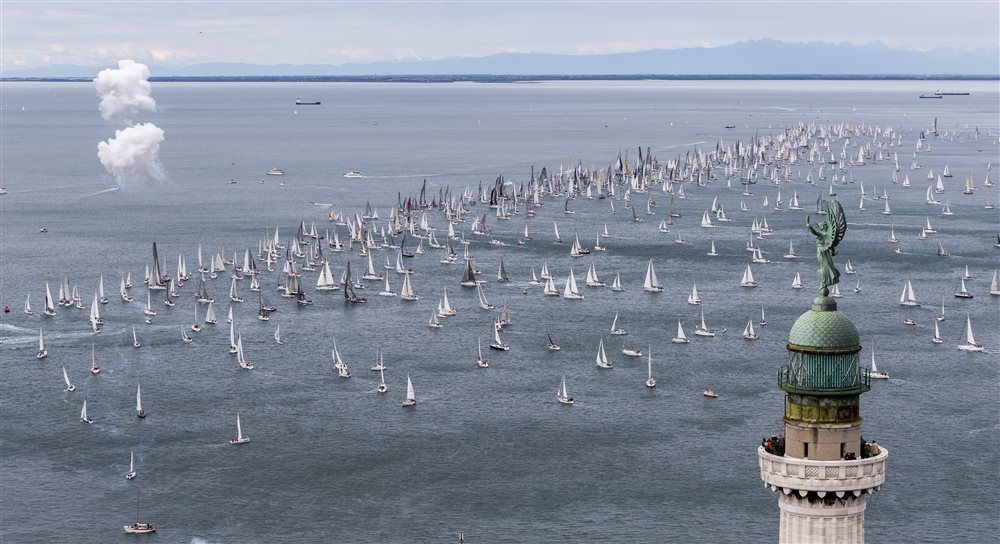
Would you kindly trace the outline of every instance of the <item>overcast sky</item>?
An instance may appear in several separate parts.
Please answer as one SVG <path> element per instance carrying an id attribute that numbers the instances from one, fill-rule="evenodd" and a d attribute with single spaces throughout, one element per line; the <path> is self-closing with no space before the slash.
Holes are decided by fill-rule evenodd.
<path id="1" fill-rule="evenodd" d="M 0 0 L 0 61 L 9 69 L 53 64 L 111 65 L 120 57 L 148 63 L 179 66 L 202 62 L 242 62 L 260 64 L 335 64 L 487 55 L 500 52 L 601 53 L 723 45 L 744 40 L 769 38 L 786 41 L 823 41 L 862 44 L 878 41 L 892 47 L 923 50 L 941 47 L 964 49 L 999 47 L 1000 2 L 779 2 L 407 2 L 25 2 Z"/>

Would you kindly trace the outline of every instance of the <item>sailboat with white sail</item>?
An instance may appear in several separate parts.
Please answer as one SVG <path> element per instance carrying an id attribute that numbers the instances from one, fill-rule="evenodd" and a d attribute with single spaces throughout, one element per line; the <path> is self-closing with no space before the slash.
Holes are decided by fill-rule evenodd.
<path id="1" fill-rule="evenodd" d="M 248 370 L 253 369 L 254 367 L 253 363 L 249 361 L 245 358 L 245 354 L 242 341 L 242 336 L 241 334 L 237 336 L 237 341 L 236 343 L 237 349 L 236 353 L 238 362 L 240 368 Z"/>
<path id="2" fill-rule="evenodd" d="M 47 316 L 55 316 L 56 313 L 52 296 L 50 288 L 48 283 L 46 281 L 46 289 L 44 309 L 43 313 Z"/>
<path id="3" fill-rule="evenodd" d="M 573 398 L 569 396 L 567 391 L 565 375 L 563 375 L 561 385 L 557 393 L 557 399 L 559 403 L 567 405 L 572 405 L 574 402 Z"/>
<path id="4" fill-rule="evenodd" d="M 384 368 L 379 370 L 380 374 L 380 382 L 377 388 L 377 393 L 386 393 L 388 390 L 387 384 L 385 383 L 384 376 Z"/>
<path id="5" fill-rule="evenodd" d="M 678 320 L 677 325 L 677 331 L 676 336 L 672 338 L 672 342 L 678 344 L 686 344 L 691 341 L 686 337 L 682 324 L 680 320 Z"/>
<path id="6" fill-rule="evenodd" d="M 560 351 L 561 349 L 559 345 L 555 343 L 550 334 L 547 330 L 547 349 L 550 351 Z"/>
<path id="7" fill-rule="evenodd" d="M 406 397 L 402 403 L 402 407 L 408 407 L 415 406 L 417 401 L 416 400 L 415 394 L 411 379 L 409 375 L 407 375 L 407 384 Z"/>
<path id="8" fill-rule="evenodd" d="M 906 284 L 905 284 L 899 300 L 900 305 L 913 307 L 914 306 L 920 306 L 920 304 L 916 298 L 914 294 L 913 288 L 910 280 L 907 280 Z"/>
<path id="9" fill-rule="evenodd" d="M 451 306 L 449 301 L 447 292 L 447 288 L 445 288 L 442 297 L 439 301 L 437 313 L 439 317 L 448 317 L 457 315 L 457 310 Z"/>
<path id="10" fill-rule="evenodd" d="M 610 331 L 610 334 L 613 335 L 623 336 L 628 334 L 627 330 L 623 328 L 619 328 L 617 325 L 619 314 L 616 312 L 615 316 L 614 316 Z"/>
<path id="11" fill-rule="evenodd" d="M 792 289 L 801 289 L 802 287 L 802 281 L 799 272 L 796 272 L 795 276 L 791 285 Z"/>
<path id="12" fill-rule="evenodd" d="M 129 469 L 125 476 L 126 480 L 131 480 L 135 478 L 136 474 L 134 462 L 134 449 L 130 453 L 130 458 Z"/>
<path id="13" fill-rule="evenodd" d="M 695 332 L 696 336 L 713 337 L 715 336 L 715 332 L 709 329 L 705 321 L 704 314 L 704 309 L 702 306 L 700 314 L 700 323 Z"/>
<path id="14" fill-rule="evenodd" d="M 652 369 L 651 371 L 652 363 L 651 346 L 652 345 L 648 346 L 647 359 L 647 379 L 645 382 L 646 387 L 652 388 L 656 388 L 656 381 L 652 374 Z"/>
<path id="15" fill-rule="evenodd" d="M 944 342 L 941 338 L 937 320 L 934 323 L 934 334 L 932 338 L 932 342 L 936 344 L 940 344 Z"/>
<path id="16" fill-rule="evenodd" d="M 88 416 L 87 409 L 87 400 L 85 399 L 82 406 L 80 417 L 81 422 L 89 424 L 93 424 L 94 420 Z"/>
<path id="17" fill-rule="evenodd" d="M 958 346 L 958 350 L 969 352 L 982 352 L 986 350 L 983 345 L 976 342 L 973 332 L 971 322 L 971 318 L 967 313 L 967 316 L 963 341 Z"/>
<path id="18" fill-rule="evenodd" d="M 622 284 L 620 277 L 620 273 L 616 273 L 615 278 L 612 283 L 611 290 L 614 292 L 621 292 L 625 290 Z"/>
<path id="19" fill-rule="evenodd" d="M 599 346 L 596 358 L 596 365 L 598 368 L 607 369 L 613 368 L 613 364 L 608 360 L 604 347 L 603 340 L 602 338 L 599 343 Z"/>
<path id="20" fill-rule="evenodd" d="M 701 305 L 702 301 L 699 295 L 696 284 L 693 283 L 691 292 L 686 302 L 690 305 Z"/>
<path id="21" fill-rule="evenodd" d="M 280 330 L 280 324 L 278 324 L 274 332 L 274 343 L 277 345 L 284 345 L 284 341 L 281 335 Z"/>
<path id="22" fill-rule="evenodd" d="M 753 288 L 759 286 L 755 280 L 749 262 L 744 271 L 740 284 L 743 287 Z"/>
<path id="23" fill-rule="evenodd" d="M 147 414 L 142 406 L 141 393 L 141 385 L 137 383 L 136 402 L 136 407 L 135 407 L 137 418 L 145 418 Z"/>
<path id="24" fill-rule="evenodd" d="M 76 388 L 74 384 L 72 384 L 68 376 L 65 366 L 62 366 L 62 372 L 63 376 L 66 387 L 65 392 L 73 392 Z"/>
<path id="25" fill-rule="evenodd" d="M 659 283 L 651 258 L 647 265 L 647 269 L 644 281 L 643 289 L 648 292 L 658 293 L 663 291 L 663 286 Z"/>
<path id="26" fill-rule="evenodd" d="M 36 353 L 36 359 L 42 359 L 47 357 L 47 349 L 45 348 L 43 334 L 41 327 L 39 330 L 39 336 L 38 349 Z"/>
<path id="27" fill-rule="evenodd" d="M 414 301 L 418 300 L 411 282 L 411 274 L 405 274 L 400 294 L 400 299 L 406 301 Z"/>
<path id="28" fill-rule="evenodd" d="M 752 320 L 748 320 L 748 322 L 743 331 L 742 336 L 744 339 L 753 341 L 761 339 L 754 329 Z"/>
<path id="29" fill-rule="evenodd" d="M 240 416 L 238 411 L 237 413 L 236 424 L 237 432 L 237 436 L 229 440 L 230 445 L 239 445 L 248 443 L 251 437 L 243 435 L 242 430 Z"/>
<path id="30" fill-rule="evenodd" d="M 484 358 L 482 354 L 481 343 L 481 338 L 477 338 L 477 355 L 476 362 L 478 368 L 489 368 L 489 362 Z"/>
<path id="31" fill-rule="evenodd" d="M 889 375 L 886 371 L 881 371 L 877 368 L 875 358 L 875 353 L 874 342 L 872 346 L 870 369 L 868 373 L 869 377 L 873 379 L 889 379 Z"/>
<path id="32" fill-rule="evenodd" d="M 500 327 L 494 324 L 493 328 L 493 332 L 494 338 L 489 347 L 496 350 L 507 351 L 510 349 L 510 346 L 502 341 L 500 334 Z"/>
<path id="33" fill-rule="evenodd" d="M 989 291 L 991 296 L 1000 296 L 1000 280 L 998 280 L 998 269 L 995 269 L 994 273 L 991 280 L 990 291 Z"/>
<path id="34" fill-rule="evenodd" d="M 581 300 L 585 297 L 579 290 L 575 278 L 573 270 L 571 269 L 562 294 L 563 298 L 574 300 Z"/>

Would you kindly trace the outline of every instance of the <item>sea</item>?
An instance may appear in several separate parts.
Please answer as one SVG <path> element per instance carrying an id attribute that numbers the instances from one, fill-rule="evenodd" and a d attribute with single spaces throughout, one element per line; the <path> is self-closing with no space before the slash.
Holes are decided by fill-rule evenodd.
<path id="1" fill-rule="evenodd" d="M 1000 298 L 988 293 L 998 262 L 998 191 L 983 180 L 1000 178 L 1000 93 L 994 81 L 560 81 L 507 83 L 153 82 L 156 111 L 137 112 L 128 122 L 151 122 L 165 131 L 157 160 L 162 176 L 113 177 L 99 163 L 96 147 L 128 124 L 102 119 L 92 83 L 4 82 L 0 109 L 0 303 L 11 308 L 0 320 L 0 540 L 6 542 L 314 542 L 467 543 L 594 542 L 769 542 L 778 536 L 777 496 L 760 481 L 757 454 L 762 437 L 782 433 L 783 393 L 776 385 L 791 325 L 810 305 L 818 286 L 815 240 L 805 227 L 831 182 L 816 180 L 819 165 L 801 160 L 775 184 L 762 176 L 746 196 L 737 176 L 729 188 L 721 167 L 701 186 L 685 183 L 686 199 L 654 189 L 630 195 L 639 223 L 618 192 L 616 200 L 545 196 L 536 216 L 496 220 L 494 210 L 479 202 L 456 228 L 467 241 L 454 265 L 440 264 L 440 248 L 409 259 L 417 302 L 378 296 L 382 282 L 365 282 L 367 305 L 346 304 L 341 291 L 317 292 L 315 271 L 301 275 L 311 306 L 279 297 L 280 270 L 261 273 L 262 295 L 279 308 L 267 322 L 257 320 L 258 296 L 238 281 L 244 303 L 231 305 L 252 371 L 241 369 L 228 349 L 229 274 L 205 281 L 220 321 L 194 334 L 197 251 L 241 259 L 268 234 L 288 242 L 302 222 L 347 241 L 347 229 L 328 220 L 331 211 L 352 218 L 370 204 L 385 226 L 393 206 L 427 187 L 427 199 L 490 189 L 499 175 L 519 188 L 540 172 L 604 171 L 620 157 L 634 167 L 640 149 L 664 163 L 780 135 L 799 126 L 892 128 L 899 140 L 868 136 L 831 137 L 834 153 L 882 144 L 883 159 L 839 169 L 836 191 L 850 226 L 834 260 L 843 271 L 848 258 L 858 274 L 841 276 L 839 308 L 855 322 L 862 338 L 861 360 L 891 374 L 862 396 L 863 436 L 890 450 L 885 485 L 868 498 L 865 532 L 870 542 L 988 542 L 1000 535 L 998 377 Z M 144 324 L 144 274 L 154 242 L 171 275 L 181 254 L 191 275 L 173 308 L 154 290 L 152 324 Z M 58 306 L 55 318 L 42 315 L 45 286 L 76 285 L 88 310 L 102 274 L 110 303 L 100 306 L 104 329 L 93 335 L 86 310 Z M 513 320 L 501 333 L 510 351 L 489 350 L 496 311 L 481 310 L 475 290 L 460 287 L 466 246 L 497 309 L 506 301 Z M 775 235 L 758 242 L 769 263 L 752 265 L 758 288 L 740 288 L 753 219 L 766 219 Z M 527 281 L 547 263 L 560 290 L 572 269 L 585 299 L 549 297 Z M 926 188 L 948 166 L 944 195 L 953 215 L 925 202 Z M 326 252 L 335 276 L 368 263 L 354 252 Z M 435 331 L 427 325 L 445 289 L 457 313 Z M 702 229 L 699 219 L 717 197 L 733 221 Z M 382 267 L 398 250 L 375 249 L 372 262 L 398 292 L 403 276 Z M 591 262 L 607 284 L 619 273 L 625 292 L 582 285 Z M 959 352 L 967 315 L 987 353 Z M 573 237 L 589 248 L 607 225 L 606 251 L 570 258 Z M 665 291 L 645 293 L 641 286 L 650 259 Z M 152 536 L 125 535 L 122 526 L 135 522 L 139 518 L 158 527 Z M 427 213 L 439 242 L 448 240 L 444 213 L 438 208 Z M 897 302 L 907 280 L 923 305 L 908 311 Z M 382 350 L 389 393 L 377 394 L 376 348 Z M 354 376 L 340 379 L 330 360 L 334 343 Z M 133 303 L 118 298 L 119 281 L 131 273 Z M 472 218 L 486 214 L 491 236 L 472 234 Z M 598 369 L 594 361 L 602 339 L 614 369 Z M 953 297 L 967 266 L 972 300 Z M 575 405 L 558 404 L 555 394 L 564 376 Z M 232 447 L 237 413 L 250 443 Z M 413 383 L 418 405 L 403 409 L 407 376 Z M 760 341 L 740 337 L 747 320 L 754 320 Z M 694 337 L 702 313 L 715 338 Z M 146 419 L 135 417 L 135 392 L 140 383 Z M 43 330 L 48 358 L 35 360 L 39 331 Z M 672 197 L 679 216 L 660 233 Z M 623 340 L 644 352 L 642 359 L 623 356 Z M 680 320 L 692 342 L 672 344 Z M 920 100 L 937 89 L 971 94 Z M 479 339 L 491 367 L 475 366 Z M 657 387 L 645 388 L 649 352 Z M 615 313 L 628 336 L 609 335 Z M 930 342 L 941 307 L 941 345 Z M 889 195 L 893 216 L 882 215 L 881 193 Z M 512 282 L 495 281 L 501 258 Z M 686 304 L 694 283 L 704 304 Z M 977 186 L 974 195 L 961 194 L 969 175 Z M 916 238 L 928 220 L 939 233 Z M 124 479 L 134 450 L 136 479 Z M 279 324 L 286 344 L 274 345 L 272 334 Z M 89 373 L 92 345 L 101 374 Z M 92 426 L 78 419 L 85 399 Z M 77 390 L 64 392 L 63 367 Z M 794 191 L 804 209 L 787 210 Z M 526 225 L 533 240 L 516 244 Z M 563 349 L 547 350 L 547 333 Z M 791 241 L 799 257 L 783 258 Z M 554 223 L 566 244 L 554 244 Z M 901 248 L 886 241 L 892 227 Z M 806 287 L 790 288 L 797 272 Z M 132 326 L 143 346 L 132 347 Z M 705 255 L 714 240 L 719 256 Z"/>

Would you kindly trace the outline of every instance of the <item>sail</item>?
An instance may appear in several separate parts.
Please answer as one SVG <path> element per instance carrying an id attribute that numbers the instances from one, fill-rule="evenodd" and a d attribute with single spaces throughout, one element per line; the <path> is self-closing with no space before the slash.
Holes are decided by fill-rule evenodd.
<path id="1" fill-rule="evenodd" d="M 141 396 L 141 388 L 140 384 L 137 384 L 136 401 L 136 411 L 141 413 L 143 411 L 142 407 Z"/>
<path id="2" fill-rule="evenodd" d="M 644 282 L 644 289 L 649 290 L 658 290 L 662 289 L 658 281 L 651 259 L 648 262 L 647 270 Z"/>
<path id="3" fill-rule="evenodd" d="M 966 325 L 965 330 L 965 341 L 967 345 L 977 345 L 973 334 L 970 316 L 967 315 Z"/>
<path id="4" fill-rule="evenodd" d="M 407 377 L 407 385 L 406 400 L 411 401 L 415 401 L 415 394 L 411 379 L 409 375 Z"/>
<path id="5" fill-rule="evenodd" d="M 680 320 L 678 320 L 677 325 L 677 333 L 676 338 L 681 340 L 686 339 L 686 336 L 682 326 L 682 324 Z"/>

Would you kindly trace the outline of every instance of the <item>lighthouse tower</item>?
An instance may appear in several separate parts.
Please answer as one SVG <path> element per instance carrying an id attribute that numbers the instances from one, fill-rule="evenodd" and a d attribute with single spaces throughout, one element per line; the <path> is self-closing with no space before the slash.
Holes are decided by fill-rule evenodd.
<path id="1" fill-rule="evenodd" d="M 858 331 L 849 318 L 838 310 L 834 299 L 822 295 L 793 325 L 788 338 L 788 365 L 778 371 L 778 386 L 787 393 L 784 405 L 784 438 L 767 439 L 758 449 L 760 474 L 765 485 L 779 494 L 780 523 L 779 542 L 783 544 L 802 543 L 859 544 L 864 542 L 864 515 L 866 507 L 866 495 L 878 490 L 884 481 L 888 451 L 880 445 L 862 442 L 860 404 L 860 395 L 871 388 L 867 371 L 859 367 L 860 341 Z"/>
<path id="2" fill-rule="evenodd" d="M 766 487 L 777 492 L 780 512 L 779 543 L 800 543 L 859 544 L 864 542 L 864 517 L 867 495 L 879 489 L 884 481 L 888 451 L 877 444 L 863 442 L 860 396 L 871 388 L 868 372 L 859 366 L 860 340 L 857 328 L 847 316 L 838 310 L 835 299 L 829 297 L 825 277 L 821 279 L 820 296 L 815 299 L 810 309 L 798 318 L 788 334 L 788 365 L 778 370 L 778 385 L 786 394 L 784 405 L 784 436 L 766 439 L 758 449 L 760 476 Z M 842 218 L 842 207 L 827 206 L 831 216 Z M 834 268 L 828 277 L 835 284 L 839 275 Z M 847 226 L 844 220 L 840 239 Z"/>

